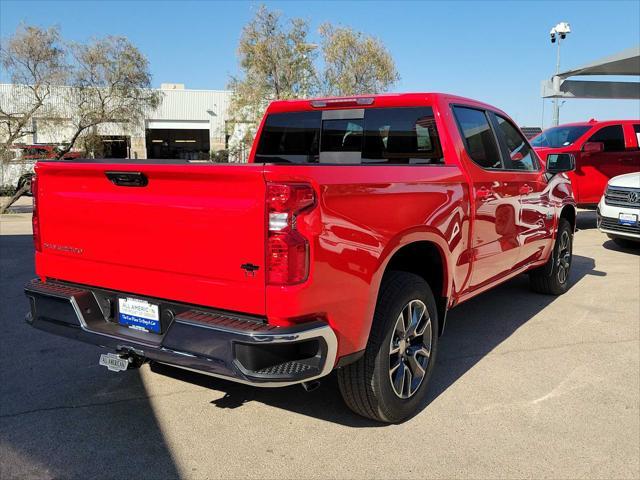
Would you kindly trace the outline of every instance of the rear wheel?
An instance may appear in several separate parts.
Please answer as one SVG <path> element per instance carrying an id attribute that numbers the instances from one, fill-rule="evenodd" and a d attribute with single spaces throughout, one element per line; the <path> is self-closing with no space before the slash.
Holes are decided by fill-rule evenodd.
<path id="1" fill-rule="evenodd" d="M 560 218 L 558 228 L 555 244 L 552 254 L 547 263 L 543 267 L 530 271 L 530 285 L 533 290 L 540 293 L 554 295 L 559 295 L 565 293 L 569 286 L 569 277 L 572 261 L 573 230 L 570 223 L 565 218 Z"/>
<path id="2" fill-rule="evenodd" d="M 365 354 L 356 362 L 338 370 L 338 378 L 341 393 L 346 403 L 355 413 L 381 422 L 394 423 L 403 421 L 419 412 L 426 402 L 428 380 L 435 364 L 438 336 L 438 320 L 435 300 L 428 284 L 419 276 L 403 272 L 390 272 L 383 281 Z"/>

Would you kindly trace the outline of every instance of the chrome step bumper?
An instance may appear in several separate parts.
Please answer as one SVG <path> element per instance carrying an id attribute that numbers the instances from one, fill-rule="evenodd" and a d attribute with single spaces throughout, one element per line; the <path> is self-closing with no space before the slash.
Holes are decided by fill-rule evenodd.
<path id="1" fill-rule="evenodd" d="M 26 319 L 33 327 L 100 346 L 118 352 L 246 384 L 267 387 L 276 387 L 311 381 L 329 374 L 335 366 L 337 347 L 336 336 L 328 324 L 318 320 L 291 327 L 280 327 L 267 324 L 264 319 L 217 311 L 158 300 L 165 327 L 162 334 L 148 333 L 130 329 L 117 323 L 117 317 L 109 306 L 117 303 L 117 297 L 134 295 L 53 281 L 42 282 L 36 279 L 24 286 L 31 308 Z"/>

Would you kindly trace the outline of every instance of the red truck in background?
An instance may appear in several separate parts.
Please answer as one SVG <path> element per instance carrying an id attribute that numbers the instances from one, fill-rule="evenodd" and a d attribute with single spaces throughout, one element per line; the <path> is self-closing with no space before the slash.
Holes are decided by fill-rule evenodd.
<path id="1" fill-rule="evenodd" d="M 99 362 L 112 370 L 125 370 L 150 360 L 257 386 L 312 385 L 336 368 L 341 392 L 348 406 L 359 414 L 383 422 L 400 422 L 417 413 L 424 403 L 448 309 L 526 271 L 534 291 L 556 295 L 568 290 L 576 212 L 567 172 L 573 169 L 572 155 L 549 156 L 545 166 L 507 114 L 481 102 L 443 94 L 418 93 L 272 102 L 262 121 L 247 165 L 193 164 L 186 160 L 100 161 L 41 161 L 36 167 L 33 226 L 37 277 L 25 287 L 31 308 L 26 320 L 35 327 L 102 346 L 114 352 L 102 354 Z"/>
<path id="2" fill-rule="evenodd" d="M 596 206 L 603 194 L 609 180 L 616 176 L 640 171 L 640 120 L 624 120 L 596 121 L 592 119 L 588 122 L 574 123 L 557 126 L 544 131 L 531 140 L 531 143 L 544 162 L 548 154 L 570 154 L 575 157 L 576 169 L 569 174 L 573 189 L 574 196 L 579 206 Z"/>

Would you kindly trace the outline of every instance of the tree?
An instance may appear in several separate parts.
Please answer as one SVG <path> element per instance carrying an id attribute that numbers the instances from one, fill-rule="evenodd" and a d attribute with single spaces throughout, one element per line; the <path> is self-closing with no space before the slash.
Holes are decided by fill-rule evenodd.
<path id="1" fill-rule="evenodd" d="M 266 6 L 261 6 L 252 20 L 244 27 L 238 48 L 241 76 L 230 78 L 229 87 L 233 92 L 230 108 L 234 121 L 233 142 L 251 143 L 257 125 L 269 102 L 278 99 L 306 98 L 315 95 L 349 95 L 363 93 L 377 93 L 387 91 L 399 78 L 394 62 L 390 54 L 379 40 L 345 27 L 336 28 L 328 24 L 321 25 L 319 33 L 322 40 L 322 74 L 318 74 L 316 63 L 318 59 L 318 45 L 308 42 L 309 23 L 297 17 L 284 23 L 280 13 L 267 10 Z"/>
<path id="2" fill-rule="evenodd" d="M 3 93 L 0 103 L 0 160 L 4 163 L 10 159 L 9 147 L 31 130 L 35 114 L 53 116 L 53 107 L 48 101 L 52 94 L 54 87 L 65 83 L 69 73 L 69 69 L 66 59 L 66 52 L 61 41 L 59 29 L 55 27 L 44 29 L 37 27 L 20 25 L 14 35 L 0 42 L 0 63 L 15 87 Z"/>
<path id="3" fill-rule="evenodd" d="M 111 123 L 119 123 L 123 125 L 134 125 L 143 119 L 146 112 L 157 108 L 162 98 L 160 92 L 151 89 L 151 75 L 146 57 L 124 37 L 107 37 L 85 45 L 76 43 L 69 46 L 74 60 L 69 88 L 63 90 L 64 102 L 70 114 L 71 137 L 65 147 L 59 150 L 58 158 L 63 158 L 82 136 L 95 133 L 91 130 L 102 124 Z"/>
<path id="4" fill-rule="evenodd" d="M 137 124 L 147 111 L 157 108 L 162 98 L 161 93 L 151 89 L 151 76 L 147 59 L 139 50 L 126 39 L 121 37 L 108 37 L 83 44 L 62 42 L 59 31 L 55 28 L 44 30 L 33 27 L 20 27 L 17 32 L 2 45 L 2 64 L 12 81 L 11 98 L 0 98 L 0 123 L 3 127 L 0 151 L 4 162 L 10 158 L 9 147 L 29 130 L 35 117 L 49 121 L 69 135 L 69 141 L 57 152 L 57 159 L 63 158 L 84 137 L 95 137 L 98 125 L 118 123 L 124 127 Z M 26 187 L 0 209 L 0 214 L 24 192 Z"/>
<path id="5" fill-rule="evenodd" d="M 324 95 L 339 96 L 380 93 L 386 91 L 400 79 L 392 57 L 380 40 L 345 27 L 335 27 L 327 23 L 321 26 L 319 31 L 322 39 L 322 51 L 324 62 L 324 68 L 322 76 L 322 90 Z"/>
<path id="6" fill-rule="evenodd" d="M 241 122 L 249 122 L 256 126 L 270 100 L 306 97 L 313 92 L 317 84 L 314 63 L 316 46 L 308 42 L 308 23 L 301 19 L 293 19 L 283 25 L 280 12 L 271 12 L 264 6 L 260 6 L 255 16 L 243 29 L 238 48 L 238 53 L 242 76 L 230 78 L 229 87 L 233 92 L 230 109 L 235 116 L 234 120 Z M 247 133 L 250 137 L 254 130 L 247 129 Z"/>

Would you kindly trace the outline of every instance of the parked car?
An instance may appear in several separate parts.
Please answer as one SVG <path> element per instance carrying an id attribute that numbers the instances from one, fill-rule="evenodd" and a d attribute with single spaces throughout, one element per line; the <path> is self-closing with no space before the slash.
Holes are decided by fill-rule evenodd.
<path id="1" fill-rule="evenodd" d="M 37 144 L 39 145 L 22 145 L 16 146 L 15 151 L 19 152 L 16 157 L 26 161 L 45 159 L 56 159 L 60 147 L 56 145 Z M 27 172 L 20 176 L 16 184 L 16 191 L 20 190 L 26 185 L 30 185 L 34 172 Z M 64 160 L 68 160 L 82 157 L 81 156 L 80 152 L 73 152 L 71 151 L 66 153 L 63 157 Z M 25 193 L 25 195 L 30 196 L 31 192 L 29 188 Z"/>
<path id="2" fill-rule="evenodd" d="M 26 145 L 21 147 L 22 151 L 22 159 L 52 159 L 57 158 L 61 146 L 52 144 L 37 144 L 35 145 Z M 64 160 L 79 158 L 82 156 L 80 152 L 69 151 L 63 157 Z"/>
<path id="3" fill-rule="evenodd" d="M 568 289 L 576 211 L 567 172 L 573 168 L 571 155 L 555 155 L 543 166 L 526 139 L 505 113 L 484 103 L 444 94 L 404 94 L 273 102 L 267 109 L 246 165 L 192 164 L 183 160 L 38 162 L 36 170 L 33 225 L 37 279 L 25 286 L 31 307 L 27 320 L 35 327 L 102 346 L 115 352 L 102 354 L 99 362 L 113 370 L 125 370 L 149 360 L 257 386 L 281 386 L 301 383 L 308 388 L 336 368 L 342 397 L 354 412 L 382 422 L 401 422 L 422 409 L 449 309 L 519 274 L 528 272 L 533 291 L 559 296 Z"/>
<path id="4" fill-rule="evenodd" d="M 599 203 L 597 210 L 597 224 L 599 229 L 621 246 L 640 246 L 640 172 L 627 174 L 615 177 L 609 181 L 606 190 Z"/>
<path id="5" fill-rule="evenodd" d="M 592 119 L 588 122 L 566 124 L 548 129 L 530 141 L 544 162 L 548 154 L 566 153 L 574 155 L 577 169 L 569 174 L 572 183 L 574 195 L 579 206 L 595 206 L 603 194 L 608 181 L 615 176 L 640 171 L 640 120 L 626 120 L 596 121 Z"/>

